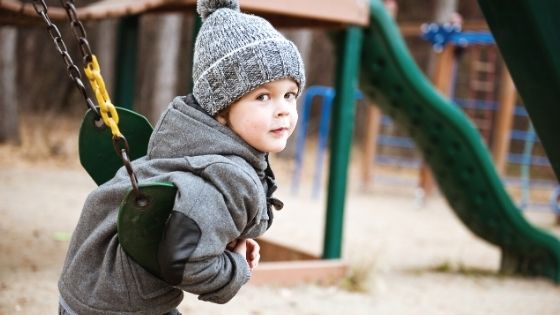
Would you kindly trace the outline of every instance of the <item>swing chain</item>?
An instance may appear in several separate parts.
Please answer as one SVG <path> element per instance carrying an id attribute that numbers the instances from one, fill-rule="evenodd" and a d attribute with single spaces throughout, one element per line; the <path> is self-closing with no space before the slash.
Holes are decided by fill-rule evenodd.
<path id="1" fill-rule="evenodd" d="M 135 193 L 139 198 L 141 195 L 138 186 L 138 180 L 134 171 L 130 160 L 128 155 L 129 149 L 128 143 L 125 137 L 118 137 L 113 139 L 113 145 L 115 150 L 120 157 L 127 172 L 131 182 L 132 188 Z"/>
<path id="2" fill-rule="evenodd" d="M 101 117 L 106 126 L 110 128 L 113 138 L 120 138 L 124 137 L 118 128 L 119 118 L 116 108 L 112 103 L 105 85 L 96 56 L 92 55 L 92 60 L 85 66 L 84 71 L 90 83 L 91 87 L 94 92 L 101 111 Z"/>
<path id="3" fill-rule="evenodd" d="M 87 34 L 85 29 L 77 14 L 74 0 L 58 0 L 64 8 L 71 23 L 72 30 L 80 47 L 80 51 L 83 59 L 85 73 L 95 94 L 98 103 L 100 107 L 101 117 L 106 126 L 110 128 L 113 136 L 113 141 L 122 141 L 126 142 L 126 138 L 121 133 L 118 126 L 119 121 L 119 117 L 115 107 L 111 101 L 102 76 L 100 67 L 96 57 L 92 52 L 87 38 Z M 128 151 L 128 143 L 126 146 Z"/>
<path id="4" fill-rule="evenodd" d="M 87 37 L 86 31 L 81 21 L 79 20 L 74 0 L 59 0 L 60 4 L 64 7 L 71 24 L 73 33 L 78 43 L 83 60 L 85 73 L 95 94 L 100 110 L 101 117 L 106 126 L 109 127 L 113 136 L 113 141 L 126 140 L 120 131 L 118 125 L 119 121 L 119 117 L 115 107 L 110 100 L 109 94 L 106 88 L 104 80 L 101 74 L 101 70 L 95 55 L 92 52 Z"/>
<path id="5" fill-rule="evenodd" d="M 85 29 L 77 14 L 74 0 L 59 0 L 60 4 L 64 7 L 71 24 L 73 33 L 79 45 L 84 65 L 84 71 L 86 76 L 90 82 L 91 87 L 95 95 L 100 108 L 101 117 L 106 126 L 110 128 L 114 141 L 118 138 L 126 140 L 120 131 L 118 126 L 119 118 L 115 107 L 112 103 L 107 90 L 102 76 L 100 67 L 96 57 L 92 52 L 87 38 L 87 34 Z"/>
<path id="6" fill-rule="evenodd" d="M 72 30 L 79 44 L 79 46 L 83 59 L 84 64 L 87 65 L 87 63 L 91 62 L 93 54 L 88 41 L 86 32 L 85 28 L 82 23 L 78 18 L 77 14 L 74 0 L 60 0 L 60 4 L 64 7 L 68 17 L 71 22 Z"/>
<path id="7" fill-rule="evenodd" d="M 99 65 L 96 58 L 92 53 L 84 26 L 78 18 L 75 5 L 74 0 L 60 0 L 61 5 L 65 8 L 66 13 L 71 21 L 72 30 L 79 44 L 85 67 L 84 71 L 90 82 L 91 86 L 95 93 L 98 102 L 100 106 L 101 114 L 98 110 L 88 95 L 85 87 L 81 78 L 81 73 L 78 67 L 74 63 L 68 52 L 67 47 L 57 26 L 49 18 L 47 6 L 44 0 L 33 0 L 33 6 L 38 15 L 42 18 L 47 25 L 48 32 L 55 44 L 57 50 L 62 57 L 66 65 L 69 76 L 77 85 L 85 100 L 87 105 L 95 114 L 97 120 L 102 119 L 105 125 L 111 129 L 113 146 L 124 165 L 130 178 L 133 190 L 140 196 L 137 178 L 133 170 L 129 157 L 129 146 L 127 141 L 118 128 L 119 117 L 116 108 L 111 102 L 102 77 Z"/>
<path id="8" fill-rule="evenodd" d="M 74 82 L 82 95 L 88 108 L 89 108 L 94 112 L 97 120 L 100 116 L 99 112 L 91 99 L 88 95 L 84 84 L 79 69 L 74 63 L 68 52 L 67 47 L 57 26 L 49 19 L 47 7 L 44 0 L 33 0 L 33 6 L 38 15 L 43 19 L 47 26 L 47 30 L 53 41 L 57 50 L 63 59 L 70 79 Z"/>

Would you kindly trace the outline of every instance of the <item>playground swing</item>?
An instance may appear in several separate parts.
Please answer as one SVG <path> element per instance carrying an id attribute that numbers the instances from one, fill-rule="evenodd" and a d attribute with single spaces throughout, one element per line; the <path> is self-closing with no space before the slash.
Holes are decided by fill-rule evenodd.
<path id="1" fill-rule="evenodd" d="M 131 187 L 121 203 L 118 214 L 117 227 L 119 243 L 130 257 L 154 275 L 164 279 L 157 258 L 157 254 L 165 223 L 173 207 L 177 188 L 171 182 L 159 182 L 139 183 L 130 162 L 146 154 L 148 141 L 152 131 L 152 127 L 146 118 L 132 111 L 114 106 L 111 102 L 102 77 L 97 59 L 91 51 L 83 25 L 77 16 L 74 0 L 60 0 L 71 22 L 72 30 L 79 44 L 84 66 L 84 71 L 94 92 L 99 106 L 95 106 L 87 94 L 78 67 L 73 63 L 59 30 L 49 17 L 46 3 L 42 0 L 33 0 L 34 9 L 47 25 L 47 29 L 66 65 L 69 76 L 76 84 L 83 96 L 88 108 L 80 127 L 79 136 L 79 155 L 81 164 L 97 185 L 101 185 L 111 179 L 120 167 L 124 165 L 131 181 Z"/>

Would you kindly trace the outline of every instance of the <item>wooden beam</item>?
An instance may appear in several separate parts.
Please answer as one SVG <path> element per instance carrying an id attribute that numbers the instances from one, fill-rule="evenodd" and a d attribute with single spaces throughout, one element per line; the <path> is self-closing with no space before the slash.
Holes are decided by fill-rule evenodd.
<path id="1" fill-rule="evenodd" d="M 497 113 L 496 127 L 494 129 L 492 152 L 496 169 L 500 175 L 504 176 L 507 156 L 509 150 L 511 130 L 513 120 L 516 97 L 516 90 L 512 79 L 506 66 L 504 65 L 501 78 L 501 83 L 499 101 L 499 105 Z"/>
<path id="2" fill-rule="evenodd" d="M 367 118 L 366 127 L 366 133 L 364 137 L 365 140 L 362 164 L 362 187 L 366 192 L 371 188 L 373 175 L 373 165 L 375 164 L 377 141 L 381 124 L 382 112 L 378 107 L 371 105 L 373 106 L 367 106 L 366 111 Z"/>
<path id="3" fill-rule="evenodd" d="M 455 61 L 454 54 L 456 47 L 453 45 L 447 45 L 442 52 L 437 55 L 437 59 L 432 80 L 434 85 L 438 91 L 440 91 L 445 97 L 449 97 L 451 92 L 451 85 L 453 82 L 453 68 Z"/>
<path id="4" fill-rule="evenodd" d="M 382 113 L 380 109 L 376 106 L 366 106 L 366 128 L 365 141 L 362 165 L 362 187 L 364 191 L 368 191 L 372 185 L 373 171 L 373 166 L 375 163 L 376 155 L 377 141 L 381 125 Z M 396 0 L 385 0 L 384 3 L 385 7 L 392 18 L 395 19 L 398 11 L 398 4 Z"/>
<path id="5" fill-rule="evenodd" d="M 304 284 L 304 283 L 323 284 L 334 284 L 342 279 L 347 275 L 348 269 L 347 265 L 340 260 L 318 260 L 301 261 L 273 262 L 263 262 L 254 270 L 249 283 L 254 284 L 280 285 L 282 286 Z"/>
<path id="6" fill-rule="evenodd" d="M 294 285 L 306 283 L 334 284 L 344 278 L 347 274 L 348 269 L 347 264 L 340 260 L 322 260 L 318 256 L 268 240 L 262 239 L 258 239 L 262 259 L 258 267 L 253 271 L 250 282 L 252 284 Z"/>
<path id="7" fill-rule="evenodd" d="M 331 0 L 327 1 L 321 0 L 308 0 L 304 1 L 298 0 L 285 0 L 281 1 L 275 0 L 240 0 L 242 10 L 252 11 L 282 15 L 286 17 L 293 17 L 311 20 L 341 23 L 347 25 L 354 25 L 367 26 L 369 23 L 369 1 L 365 0 L 357 0 L 353 1 L 343 0 Z"/>
<path id="8" fill-rule="evenodd" d="M 369 22 L 369 2 L 365 0 L 331 0 L 327 1 L 321 0 L 308 0 L 304 1 L 296 0 L 240 0 L 242 11 L 257 14 L 270 19 L 278 26 L 329 26 L 347 26 L 352 25 L 367 26 Z M 150 12 L 193 12 L 196 6 L 196 0 L 102 0 L 78 8 L 77 12 L 80 19 L 85 20 L 96 20 L 142 14 Z M 4 23 L 15 23 L 18 19 L 20 24 L 38 23 L 40 19 L 34 9 L 32 3 L 15 0 L 0 0 L 0 17 L 6 16 Z M 66 20 L 66 14 L 61 7 L 53 6 L 48 9 L 49 15 L 53 21 L 59 21 Z M 9 19 L 10 16 L 16 16 L 16 19 Z"/>

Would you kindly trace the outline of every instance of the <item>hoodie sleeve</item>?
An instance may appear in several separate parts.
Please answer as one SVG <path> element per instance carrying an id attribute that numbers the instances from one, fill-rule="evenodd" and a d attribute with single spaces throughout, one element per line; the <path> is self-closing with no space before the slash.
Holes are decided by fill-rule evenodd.
<path id="1" fill-rule="evenodd" d="M 175 203 L 175 208 L 166 225 L 166 229 L 158 255 L 163 273 L 166 281 L 188 292 L 199 295 L 199 299 L 216 303 L 227 303 L 250 278 L 249 266 L 244 257 L 226 249 L 227 244 L 240 236 L 249 222 L 253 220 L 261 205 L 257 196 L 262 193 L 252 177 L 245 171 L 228 164 L 214 163 L 197 169 L 196 173 L 182 173 L 171 180 L 179 187 Z"/>

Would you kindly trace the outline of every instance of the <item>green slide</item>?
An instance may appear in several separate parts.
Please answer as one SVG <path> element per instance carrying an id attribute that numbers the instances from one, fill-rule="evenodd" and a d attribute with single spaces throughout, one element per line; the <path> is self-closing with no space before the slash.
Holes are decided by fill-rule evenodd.
<path id="1" fill-rule="evenodd" d="M 551 235 L 529 224 L 507 194 L 499 177 L 495 170 L 490 156 L 479 134 L 472 124 L 458 108 L 436 91 L 417 66 L 410 55 L 394 21 L 386 12 L 381 0 L 372 0 L 370 10 L 370 26 L 365 30 L 364 43 L 362 54 L 362 87 L 368 96 L 372 99 L 399 124 L 407 129 L 432 169 L 441 190 L 457 215 L 472 232 L 483 239 L 501 248 L 502 256 L 501 268 L 503 272 L 546 277 L 560 284 L 560 241 Z"/>
<path id="2" fill-rule="evenodd" d="M 558 140 L 560 132 L 560 0 L 517 0 L 501 1 L 479 0 L 479 4 L 485 16 L 518 90 L 524 101 L 525 106 L 539 136 L 558 179 L 560 179 L 560 144 Z"/>

